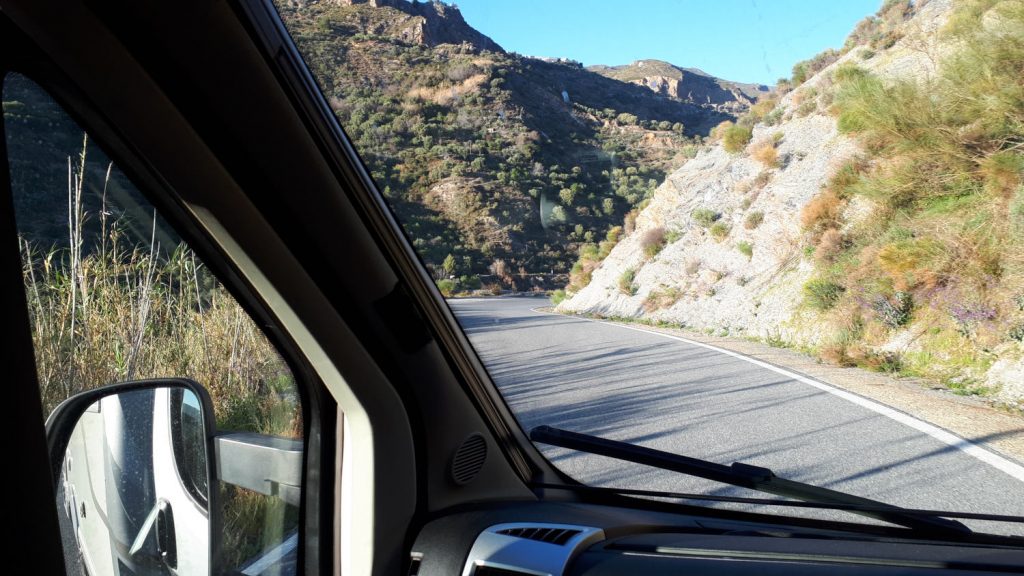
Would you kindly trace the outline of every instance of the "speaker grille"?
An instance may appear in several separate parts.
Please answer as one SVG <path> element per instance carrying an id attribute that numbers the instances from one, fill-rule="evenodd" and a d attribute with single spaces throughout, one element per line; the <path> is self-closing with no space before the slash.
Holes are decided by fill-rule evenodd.
<path id="1" fill-rule="evenodd" d="M 482 468 L 487 456 L 487 444 L 484 438 L 479 434 L 474 433 L 465 440 L 456 451 L 453 457 L 451 465 L 451 476 L 454 482 L 459 485 L 466 485 L 475 478 Z"/>

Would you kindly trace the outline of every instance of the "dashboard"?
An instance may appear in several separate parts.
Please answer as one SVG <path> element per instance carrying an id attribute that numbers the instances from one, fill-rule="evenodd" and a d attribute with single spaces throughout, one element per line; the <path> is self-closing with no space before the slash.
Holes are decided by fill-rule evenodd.
<path id="1" fill-rule="evenodd" d="M 486 507 L 454 513 L 429 522 L 415 540 L 409 574 L 419 576 L 448 575 L 473 576 L 589 576 L 623 574 L 634 576 L 668 574 L 772 576 L 776 575 L 869 574 L 881 576 L 945 574 L 950 575 L 1024 573 L 1024 548 L 982 544 L 967 544 L 920 540 L 845 531 L 743 521 L 575 503 L 532 503 L 515 506 Z"/>

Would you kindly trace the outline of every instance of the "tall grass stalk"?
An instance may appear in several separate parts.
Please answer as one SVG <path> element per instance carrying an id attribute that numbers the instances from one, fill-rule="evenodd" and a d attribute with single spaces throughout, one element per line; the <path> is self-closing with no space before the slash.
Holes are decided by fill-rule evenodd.
<path id="1" fill-rule="evenodd" d="M 47 412 L 74 393 L 113 382 L 152 377 L 189 377 L 203 384 L 211 393 L 219 427 L 290 436 L 301 435 L 301 418 L 291 372 L 259 328 L 226 289 L 207 272 L 193 251 L 182 242 L 167 254 L 158 241 L 158 219 L 154 212 L 147 239 L 131 243 L 124 218 L 106 205 L 106 190 L 112 173 L 109 166 L 104 177 L 99 232 L 88 233 L 91 215 L 83 208 L 88 141 L 87 137 L 77 158 L 68 157 L 67 246 L 44 249 L 25 238 L 19 238 L 42 399 Z"/>

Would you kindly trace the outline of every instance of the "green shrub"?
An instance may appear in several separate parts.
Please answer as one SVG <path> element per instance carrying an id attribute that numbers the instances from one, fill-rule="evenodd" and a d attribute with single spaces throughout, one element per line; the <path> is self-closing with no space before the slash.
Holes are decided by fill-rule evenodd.
<path id="1" fill-rule="evenodd" d="M 845 287 L 841 285 L 831 281 L 820 279 L 812 279 L 803 285 L 803 291 L 806 303 L 815 310 L 824 311 L 831 309 L 838 301 L 845 291 Z"/>
<path id="2" fill-rule="evenodd" d="M 727 237 L 731 229 L 729 225 L 721 221 L 717 221 L 709 228 L 709 232 L 716 241 L 722 241 Z"/>
<path id="3" fill-rule="evenodd" d="M 798 86 L 806 81 L 808 77 L 808 67 L 806 61 L 801 61 L 794 65 L 792 69 L 792 85 Z"/>
<path id="4" fill-rule="evenodd" d="M 761 211 L 754 211 L 747 214 L 744 223 L 744 227 L 749 230 L 755 229 L 761 225 L 764 219 L 764 213 Z"/>
<path id="5" fill-rule="evenodd" d="M 737 250 L 748 258 L 752 258 L 753 250 L 753 246 L 750 242 L 746 241 L 740 241 L 736 246 Z"/>
<path id="6" fill-rule="evenodd" d="M 452 296 L 456 291 L 457 285 L 456 281 L 451 279 L 442 279 L 436 281 L 436 284 L 441 293 L 446 297 Z"/>
<path id="7" fill-rule="evenodd" d="M 637 294 L 638 287 L 634 282 L 636 270 L 632 268 L 629 268 L 622 273 L 619 278 L 618 285 L 620 293 L 630 296 Z"/>
<path id="8" fill-rule="evenodd" d="M 557 289 L 552 292 L 550 296 L 550 300 L 553 305 L 557 306 L 566 299 L 567 295 L 565 290 L 561 289 Z"/>
<path id="9" fill-rule="evenodd" d="M 460 277 L 458 282 L 461 288 L 465 290 L 474 290 L 482 288 L 482 283 L 479 277 L 475 275 L 464 275 Z"/>
<path id="10" fill-rule="evenodd" d="M 720 213 L 707 208 L 699 208 L 692 211 L 691 213 L 691 217 L 696 223 L 705 228 L 710 226 L 721 217 Z"/>
<path id="11" fill-rule="evenodd" d="M 721 134 L 723 147 L 728 152 L 734 154 L 743 151 L 752 138 L 752 128 L 742 125 L 737 124 L 725 127 Z"/>
<path id="12" fill-rule="evenodd" d="M 784 113 L 783 108 L 776 108 L 764 117 L 762 121 L 765 125 L 772 126 L 778 124 L 781 120 Z"/>
<path id="13" fill-rule="evenodd" d="M 621 124 L 631 125 L 635 125 L 638 119 L 636 115 L 629 113 L 622 113 L 617 116 L 617 121 Z"/>

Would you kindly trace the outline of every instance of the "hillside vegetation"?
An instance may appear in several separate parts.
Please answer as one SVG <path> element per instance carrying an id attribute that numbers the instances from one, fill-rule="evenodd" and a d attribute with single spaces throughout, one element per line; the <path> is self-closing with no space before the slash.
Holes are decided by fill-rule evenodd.
<path id="1" fill-rule="evenodd" d="M 858 138 L 865 156 L 836 173 L 823 193 L 804 208 L 801 218 L 815 252 L 817 276 L 808 287 L 829 285 L 834 294 L 818 306 L 841 328 L 833 342 L 826 343 L 822 354 L 840 363 L 881 363 L 889 368 L 944 378 L 959 387 L 980 386 L 975 377 L 995 361 L 999 345 L 1024 341 L 1024 137 L 1024 1 L 974 1 L 958 8 L 943 34 L 954 50 L 941 64 L 937 76 L 924 82 L 886 81 L 850 63 L 836 69 L 834 111 L 840 131 Z M 890 340 L 890 332 L 912 325 L 913 349 L 872 360 L 870 349 Z M 845 216 L 845 205 L 855 199 L 871 204 L 873 217 L 853 224 Z"/>
<path id="2" fill-rule="evenodd" d="M 578 63 L 530 58 L 508 53 L 467 25 L 453 5 L 396 1 L 368 3 L 317 3 L 299 7 L 280 5 L 281 14 L 339 118 L 424 259 L 439 277 L 482 274 L 505 287 L 528 288 L 525 273 L 567 273 L 580 244 L 601 239 L 662 182 L 666 174 L 695 153 L 699 136 L 727 117 L 712 108 L 687 103 L 584 70 Z"/>
<path id="3" fill-rule="evenodd" d="M 795 65 L 792 78 L 779 81 L 776 99 L 765 98 L 735 122 L 725 122 L 711 133 L 717 143 L 668 177 L 645 209 L 633 218 L 636 231 L 617 240 L 617 246 L 588 261 L 588 276 L 571 284 L 561 310 L 674 324 L 722 334 L 736 334 L 809 350 L 827 361 L 931 378 L 962 394 L 993 395 L 1010 404 L 1024 402 L 1024 47 L 1024 1 L 979 0 L 956 3 L 934 0 L 927 2 L 890 1 L 856 28 L 844 46 Z M 620 290 L 618 280 L 629 270 L 629 290 Z"/>

